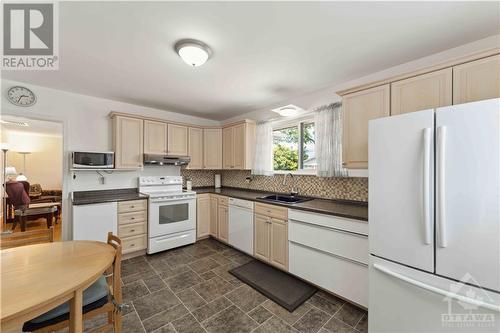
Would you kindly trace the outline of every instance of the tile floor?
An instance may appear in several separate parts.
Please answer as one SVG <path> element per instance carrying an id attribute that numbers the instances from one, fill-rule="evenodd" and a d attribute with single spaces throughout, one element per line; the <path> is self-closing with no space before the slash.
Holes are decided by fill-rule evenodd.
<path id="1" fill-rule="evenodd" d="M 142 256 L 124 261 L 122 269 L 123 291 L 124 302 L 128 305 L 123 315 L 123 333 L 163 332 L 194 333 L 203 332 L 216 333 L 263 332 L 276 333 L 280 332 L 329 333 L 340 332 L 344 333 L 367 332 L 367 312 L 327 293 L 320 291 L 297 309 L 291 313 L 235 278 L 227 271 L 253 259 L 246 255 L 212 239 L 208 239 L 189 246 L 149 256 Z M 104 319 L 104 317 L 85 324 L 87 330 Z"/>

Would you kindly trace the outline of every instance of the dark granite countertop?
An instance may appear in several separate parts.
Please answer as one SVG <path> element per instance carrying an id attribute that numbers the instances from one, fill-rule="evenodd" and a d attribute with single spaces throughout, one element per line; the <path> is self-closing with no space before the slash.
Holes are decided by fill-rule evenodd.
<path id="1" fill-rule="evenodd" d="M 73 192 L 72 205 L 82 205 L 100 203 L 113 202 L 133 200 L 143 199 L 147 199 L 149 196 L 139 193 L 137 188 L 127 188 L 125 189 L 99 190 L 87 191 L 79 191 Z"/>
<path id="2" fill-rule="evenodd" d="M 208 193 L 212 193 L 242 199 L 265 203 L 275 205 L 301 210 L 343 217 L 365 221 L 368 221 L 368 203 L 364 202 L 340 200 L 333 200 L 317 198 L 313 198 L 313 200 L 307 201 L 301 203 L 291 204 L 272 202 L 258 198 L 260 197 L 274 193 L 269 192 L 227 187 L 218 188 L 210 187 L 199 187 L 192 190 L 199 194 Z"/>

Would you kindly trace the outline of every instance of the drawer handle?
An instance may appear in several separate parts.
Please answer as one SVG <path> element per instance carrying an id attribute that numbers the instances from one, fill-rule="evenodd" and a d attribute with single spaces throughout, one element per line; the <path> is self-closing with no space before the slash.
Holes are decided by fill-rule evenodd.
<path id="1" fill-rule="evenodd" d="M 135 206 L 133 205 L 131 205 L 130 208 L 135 208 Z"/>
<path id="2" fill-rule="evenodd" d="M 131 229 L 130 232 L 134 232 L 135 230 L 136 229 Z"/>
<path id="3" fill-rule="evenodd" d="M 267 212 L 269 213 L 273 212 L 272 211 L 268 209 Z"/>
<path id="4" fill-rule="evenodd" d="M 131 220 L 134 220 L 135 218 L 136 217 L 131 217 Z"/>
<path id="5" fill-rule="evenodd" d="M 134 247 L 136 245 L 133 243 L 129 246 Z"/>

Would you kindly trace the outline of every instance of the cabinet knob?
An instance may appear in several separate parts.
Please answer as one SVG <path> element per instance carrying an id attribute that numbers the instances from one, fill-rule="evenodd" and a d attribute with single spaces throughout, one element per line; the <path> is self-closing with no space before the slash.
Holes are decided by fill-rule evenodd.
<path id="1" fill-rule="evenodd" d="M 135 232 L 135 229 L 131 229 L 130 232 Z"/>
<path id="2" fill-rule="evenodd" d="M 133 243 L 129 246 L 134 247 L 136 245 Z"/>

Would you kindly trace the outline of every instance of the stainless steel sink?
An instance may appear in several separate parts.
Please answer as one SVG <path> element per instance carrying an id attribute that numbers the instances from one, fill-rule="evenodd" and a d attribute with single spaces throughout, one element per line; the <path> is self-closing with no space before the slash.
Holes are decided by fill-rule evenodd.
<path id="1" fill-rule="evenodd" d="M 303 202 L 308 201 L 313 199 L 309 198 L 297 196 L 287 195 L 269 195 L 267 196 L 257 198 L 259 199 L 274 202 L 286 203 L 291 204 Z"/>

